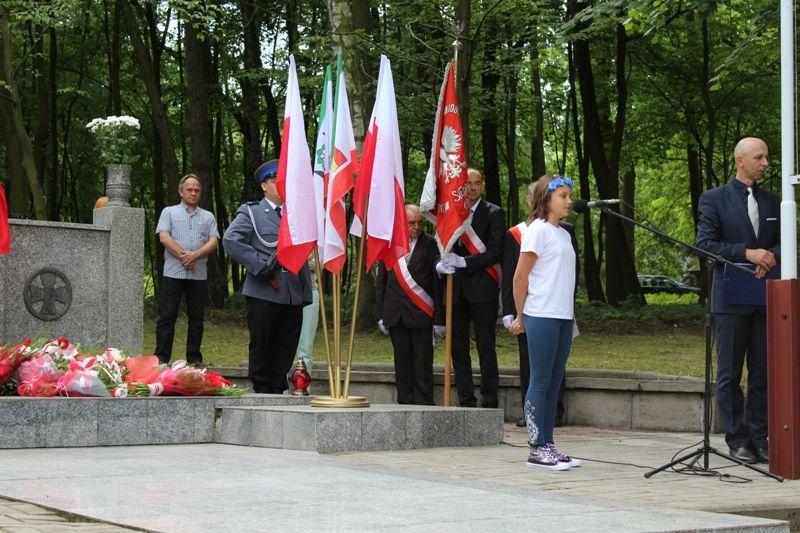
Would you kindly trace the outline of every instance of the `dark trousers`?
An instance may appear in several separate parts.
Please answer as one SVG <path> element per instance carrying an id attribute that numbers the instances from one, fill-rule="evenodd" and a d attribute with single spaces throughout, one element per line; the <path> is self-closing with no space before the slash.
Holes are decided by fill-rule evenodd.
<path id="1" fill-rule="evenodd" d="M 767 448 L 767 372 L 766 349 L 766 317 L 764 311 L 757 311 L 748 315 L 716 313 L 715 317 L 716 323 L 716 336 L 718 348 L 717 359 L 717 398 L 720 417 L 726 433 L 726 442 L 731 449 L 745 446 L 757 448 Z M 748 375 L 746 412 L 744 406 L 744 400 L 740 384 L 745 360 L 747 365 Z"/>
<path id="2" fill-rule="evenodd" d="M 255 392 L 280 394 L 288 388 L 287 375 L 290 369 L 296 352 L 302 325 L 302 305 L 291 305 L 274 303 L 247 296 L 247 320 L 250 338 L 249 345 L 249 373 Z"/>
<path id="3" fill-rule="evenodd" d="M 401 323 L 389 328 L 394 354 L 395 377 L 397 390 L 397 399 L 399 404 L 410 404 L 433 405 L 433 347 L 432 328 L 414 329 L 408 328 Z"/>
<path id="4" fill-rule="evenodd" d="M 519 358 L 520 380 L 521 404 L 524 406 L 530 379 L 530 362 L 529 360 L 527 334 L 523 333 L 517 336 L 519 351 Z M 565 409 L 564 402 L 566 373 L 561 382 L 558 393 L 555 427 L 561 426 L 564 422 Z"/>
<path id="5" fill-rule="evenodd" d="M 456 386 L 461 407 L 475 407 L 477 402 L 474 392 L 470 350 L 469 324 L 472 323 L 475 336 L 481 372 L 481 385 L 482 407 L 498 408 L 498 389 L 499 375 L 495 345 L 497 312 L 498 306 L 496 301 L 480 303 L 469 303 L 461 294 L 453 307 L 452 344 L 452 355 Z"/>
<path id="6" fill-rule="evenodd" d="M 170 361 L 173 347 L 175 325 L 182 297 L 185 295 L 188 326 L 186 345 L 186 361 L 195 364 L 202 363 L 202 354 L 200 349 L 204 330 L 204 307 L 207 281 L 203 280 L 178 279 L 169 277 L 162 277 L 159 294 L 158 313 L 156 336 L 156 347 L 155 352 L 162 364 Z"/>

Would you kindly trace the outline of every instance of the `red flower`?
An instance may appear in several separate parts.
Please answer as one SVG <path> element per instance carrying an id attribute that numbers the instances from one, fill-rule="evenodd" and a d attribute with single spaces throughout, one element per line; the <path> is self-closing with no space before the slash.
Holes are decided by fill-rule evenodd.
<path id="1" fill-rule="evenodd" d="M 229 387 L 233 384 L 229 381 L 220 374 L 215 372 L 208 372 L 204 377 L 205 381 L 212 385 L 213 387 L 218 388 L 224 388 Z"/>

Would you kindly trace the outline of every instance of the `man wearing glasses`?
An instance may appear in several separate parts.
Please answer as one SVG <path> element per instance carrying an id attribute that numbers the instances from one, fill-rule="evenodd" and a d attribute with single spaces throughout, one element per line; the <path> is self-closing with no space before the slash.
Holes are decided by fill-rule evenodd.
<path id="1" fill-rule="evenodd" d="M 467 199 L 472 211 L 471 223 L 466 229 L 448 256 L 437 264 L 436 269 L 439 274 L 454 274 L 453 293 L 452 358 L 460 405 L 464 407 L 477 407 L 477 400 L 474 394 L 470 350 L 469 323 L 473 325 L 481 371 L 481 406 L 489 408 L 498 408 L 498 386 L 499 376 L 495 345 L 496 337 L 495 325 L 497 320 L 499 305 L 500 262 L 502 258 L 504 234 L 506 230 L 503 212 L 500 207 L 481 198 L 484 186 L 481 172 L 469 168 L 467 184 Z"/>
<path id="2" fill-rule="evenodd" d="M 440 336 L 444 334 L 443 318 L 440 305 L 441 283 L 435 273 L 435 266 L 439 257 L 438 248 L 433 238 L 422 232 L 422 218 L 418 205 L 405 205 L 409 239 L 409 253 L 398 260 L 391 272 L 387 271 L 383 262 L 379 262 L 376 292 L 376 315 L 379 319 L 378 326 L 383 333 L 391 337 L 393 348 L 398 403 L 433 405 L 433 332 Z"/>

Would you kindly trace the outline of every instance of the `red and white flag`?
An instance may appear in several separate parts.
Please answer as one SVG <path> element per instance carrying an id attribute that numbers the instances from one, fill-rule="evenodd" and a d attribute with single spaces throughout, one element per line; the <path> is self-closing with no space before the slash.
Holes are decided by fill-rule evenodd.
<path id="1" fill-rule="evenodd" d="M 366 247 L 366 268 L 369 269 L 377 260 L 382 260 L 387 269 L 392 269 L 399 258 L 405 256 L 409 251 L 409 241 L 405 210 L 404 180 L 399 130 L 394 88 L 390 62 L 387 57 L 382 55 L 379 77 L 379 85 L 362 156 L 362 165 L 359 180 L 363 179 L 369 183 L 369 194 L 366 227 L 367 240 Z"/>
<path id="2" fill-rule="evenodd" d="M 295 274 L 300 271 L 317 242 L 318 232 L 316 214 L 307 207 L 315 205 L 315 193 L 314 178 L 307 142 L 294 57 L 291 54 L 287 87 L 281 150 L 276 181 L 277 192 L 284 201 L 281 223 L 278 236 L 278 259 L 283 267 Z"/>
<path id="3" fill-rule="evenodd" d="M 8 254 L 10 251 L 10 231 L 8 210 L 5 193 L 2 184 L 0 184 L 0 254 Z"/>
<path id="4" fill-rule="evenodd" d="M 350 229 L 350 234 L 362 238 L 363 223 L 369 197 L 373 163 L 374 159 L 376 138 L 374 124 L 378 101 L 377 95 L 382 85 L 384 69 L 384 63 L 381 59 L 377 85 L 376 98 L 362 148 L 361 163 L 351 199 L 354 214 Z"/>
<path id="5" fill-rule="evenodd" d="M 452 247 L 471 222 L 472 212 L 467 204 L 467 163 L 452 63 L 448 63 L 446 69 L 437 109 L 432 144 L 431 159 L 420 202 L 420 209 L 423 215 L 436 225 L 436 240 L 442 254 L 449 253 Z"/>
<path id="6" fill-rule="evenodd" d="M 354 173 L 357 163 L 356 147 L 345 84 L 341 51 L 337 58 L 337 66 L 336 87 L 334 104 L 333 149 L 327 193 L 324 250 L 324 268 L 335 274 L 340 273 L 345 262 L 347 229 L 346 222 L 345 197 L 354 186 Z"/>

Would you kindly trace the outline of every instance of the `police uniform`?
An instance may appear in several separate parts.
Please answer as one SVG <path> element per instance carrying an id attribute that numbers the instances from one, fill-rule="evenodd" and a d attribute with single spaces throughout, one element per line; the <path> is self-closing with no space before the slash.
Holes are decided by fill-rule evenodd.
<path id="1" fill-rule="evenodd" d="M 281 219 L 280 212 L 265 197 L 259 201 L 248 202 L 240 207 L 222 239 L 224 249 L 235 261 L 248 268 L 242 291 L 247 301 L 247 320 L 250 338 L 249 347 L 249 373 L 255 393 L 281 393 L 287 389 L 287 376 L 296 352 L 302 324 L 302 308 L 312 301 L 311 282 L 307 263 L 296 276 L 285 270 L 276 260 L 278 235 Z M 274 173 L 259 176 L 259 172 L 266 164 L 256 171 L 256 182 L 274 177 Z"/>

